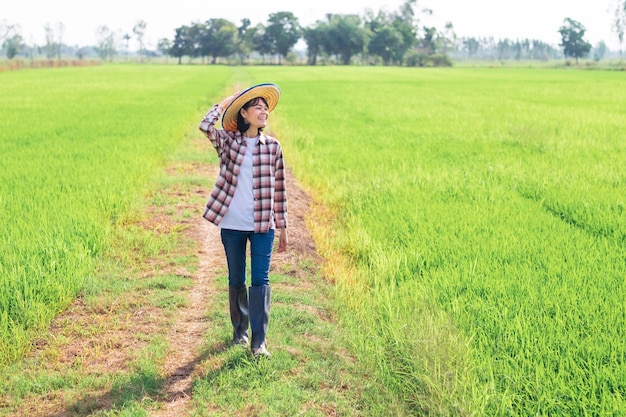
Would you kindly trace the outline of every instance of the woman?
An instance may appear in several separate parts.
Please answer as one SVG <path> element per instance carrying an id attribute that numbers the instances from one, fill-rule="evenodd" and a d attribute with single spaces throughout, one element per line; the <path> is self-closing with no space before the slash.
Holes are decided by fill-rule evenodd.
<path id="1" fill-rule="evenodd" d="M 201 122 L 200 129 L 208 138 L 216 150 L 220 161 L 220 172 L 203 216 L 207 220 L 219 226 L 228 266 L 230 316 L 233 327 L 233 344 L 248 344 L 248 324 L 252 333 L 250 347 L 254 356 L 270 356 L 266 346 L 266 335 L 269 323 L 270 301 L 269 269 L 276 228 L 280 230 L 278 252 L 286 251 L 287 244 L 287 203 L 284 162 L 281 145 L 276 139 L 261 132 L 267 123 L 269 114 L 276 106 L 280 97 L 280 89 L 275 84 L 259 84 L 237 93 L 214 105 Z M 251 264 L 251 285 L 248 293 L 246 289 L 246 253 L 248 240 L 250 242 Z M 222 129 L 216 129 L 215 124 L 222 115 Z"/>

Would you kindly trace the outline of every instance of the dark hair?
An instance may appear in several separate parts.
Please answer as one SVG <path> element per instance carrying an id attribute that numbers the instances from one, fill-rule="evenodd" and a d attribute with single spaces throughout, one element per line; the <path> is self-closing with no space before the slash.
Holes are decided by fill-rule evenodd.
<path id="1" fill-rule="evenodd" d="M 250 125 L 249 123 L 245 122 L 241 114 L 241 109 L 246 109 L 246 110 L 250 107 L 255 106 L 261 100 L 267 107 L 268 104 L 265 98 L 261 97 L 257 97 L 250 100 L 242 106 L 237 115 L 237 130 L 242 133 L 246 132 L 249 129 Z M 260 133 L 264 128 L 259 128 Z"/>

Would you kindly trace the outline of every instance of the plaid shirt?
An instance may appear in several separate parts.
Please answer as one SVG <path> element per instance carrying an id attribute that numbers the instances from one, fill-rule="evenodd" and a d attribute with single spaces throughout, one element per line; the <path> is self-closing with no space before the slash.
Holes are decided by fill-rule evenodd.
<path id="1" fill-rule="evenodd" d="M 272 226 L 272 218 L 277 229 L 287 228 L 287 201 L 284 162 L 281 145 L 275 138 L 261 133 L 253 154 L 253 187 L 254 209 L 254 233 L 267 233 Z M 203 217 L 214 224 L 219 225 L 233 198 L 237 184 L 237 176 L 246 151 L 247 145 L 242 133 L 216 129 L 215 124 L 224 110 L 218 105 L 214 105 L 201 122 L 199 128 L 210 141 L 217 152 L 220 162 L 220 172 L 206 207 Z"/>

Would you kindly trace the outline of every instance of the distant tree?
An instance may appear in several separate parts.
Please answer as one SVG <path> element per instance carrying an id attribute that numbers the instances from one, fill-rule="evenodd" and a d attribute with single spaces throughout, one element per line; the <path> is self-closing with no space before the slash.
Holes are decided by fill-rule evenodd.
<path id="1" fill-rule="evenodd" d="M 618 0 L 617 3 L 614 14 L 614 18 L 612 28 L 617 35 L 620 46 L 620 62 L 623 58 L 623 46 L 624 38 L 626 30 L 626 0 Z"/>
<path id="2" fill-rule="evenodd" d="M 461 43 L 460 50 L 466 53 L 469 58 L 479 55 L 481 58 L 492 59 L 496 59 L 502 61 L 514 59 L 547 60 L 558 56 L 558 50 L 554 47 L 544 42 L 537 40 L 525 39 L 513 41 L 507 38 L 495 40 L 491 37 L 489 38 L 461 38 Z"/>
<path id="3" fill-rule="evenodd" d="M 491 37 L 484 37 L 477 39 L 479 55 L 487 57 L 488 59 L 492 59 L 497 55 L 498 43 L 495 38 L 490 36 Z"/>
<path id="4" fill-rule="evenodd" d="M 496 46 L 497 50 L 497 58 L 501 61 L 509 59 L 513 56 L 513 47 L 511 41 L 508 39 L 499 39 Z"/>
<path id="5" fill-rule="evenodd" d="M 333 37 L 331 33 L 331 28 L 330 21 L 332 20 L 333 14 L 329 13 L 330 14 L 326 14 L 326 21 L 318 21 L 317 28 L 320 44 L 321 54 L 326 57 L 334 57 L 335 61 L 340 61 L 337 42 Z"/>
<path id="6" fill-rule="evenodd" d="M 158 40 L 157 45 L 157 50 L 162 54 L 166 56 L 170 55 L 170 51 L 171 49 L 172 43 L 169 39 L 165 38 L 162 38 Z"/>
<path id="7" fill-rule="evenodd" d="M 369 52 L 382 58 L 384 63 L 401 65 L 407 51 L 417 44 L 417 20 L 413 8 L 415 0 L 408 0 L 403 4 L 398 12 L 385 13 L 384 11 L 380 11 L 376 16 L 372 16 L 367 24 L 372 33 L 368 48 Z"/>
<path id="8" fill-rule="evenodd" d="M 236 52 L 240 59 L 240 63 L 243 64 L 246 58 L 248 58 L 254 47 L 254 43 L 253 40 L 255 31 L 256 33 L 256 28 L 251 26 L 251 20 L 245 18 L 240 21 L 241 25 L 237 29 L 237 42 L 235 46 Z"/>
<path id="9" fill-rule="evenodd" d="M 15 32 L 12 36 L 6 38 L 2 44 L 3 49 L 5 49 L 7 58 L 10 60 L 14 58 L 24 46 L 23 37 Z"/>
<path id="10" fill-rule="evenodd" d="M 480 41 L 477 39 L 473 37 L 468 37 L 470 38 L 464 38 L 462 42 L 464 50 L 465 50 L 470 58 L 476 56 L 480 48 Z"/>
<path id="11" fill-rule="evenodd" d="M 327 29 L 325 33 L 325 48 L 328 53 L 336 55 L 340 58 L 340 62 L 345 65 L 349 65 L 353 56 L 363 52 L 365 48 L 368 34 L 362 24 L 361 19 L 358 15 L 350 14 L 344 15 L 336 14 L 327 16 L 328 20 Z"/>
<path id="12" fill-rule="evenodd" d="M 178 64 L 180 65 L 182 62 L 182 57 L 186 55 L 190 55 L 190 39 L 189 34 L 190 30 L 189 26 L 182 26 L 175 29 L 175 34 L 174 39 L 169 49 L 168 54 L 171 56 L 178 58 Z"/>
<path id="13" fill-rule="evenodd" d="M 138 52 L 141 60 L 143 63 L 143 58 L 146 54 L 145 53 L 144 38 L 147 27 L 147 23 L 143 20 L 139 20 L 133 27 L 133 32 L 135 35 L 139 48 Z"/>
<path id="14" fill-rule="evenodd" d="M 394 28 L 402 37 L 402 44 L 394 50 L 394 60 L 399 64 L 401 64 L 405 55 L 410 49 L 419 44 L 419 37 L 418 33 L 419 29 L 419 20 L 414 9 L 417 4 L 417 0 L 406 0 L 400 7 L 398 13 L 393 14 L 393 19 L 391 23 Z M 432 14 L 432 11 L 428 9 L 423 9 L 421 13 L 428 14 Z"/>
<path id="15" fill-rule="evenodd" d="M 125 56 L 128 56 L 129 52 L 129 42 L 131 38 L 130 34 L 126 33 L 122 36 L 122 37 L 124 44 L 123 43 L 124 48 L 124 52 Z"/>
<path id="16" fill-rule="evenodd" d="M 538 40 L 531 40 L 532 47 L 531 52 L 531 59 L 535 59 L 545 61 L 556 56 L 558 51 L 552 46 L 542 41 Z"/>
<path id="17" fill-rule="evenodd" d="M 187 53 L 190 58 L 194 58 L 199 57 L 204 58 L 205 55 L 203 51 L 203 38 L 207 29 L 206 24 L 200 23 L 198 22 L 191 25 L 187 33 L 188 39 L 187 49 Z"/>
<path id="18" fill-rule="evenodd" d="M 605 42 L 603 41 L 599 41 L 593 50 L 593 58 L 595 62 L 602 60 L 606 54 L 608 48 Z"/>
<path id="19" fill-rule="evenodd" d="M 560 46 L 562 46 L 566 57 L 575 57 L 577 65 L 579 58 L 587 56 L 591 48 L 591 45 L 583 39 L 586 31 L 585 27 L 581 23 L 569 18 L 565 18 L 563 24 L 559 30 L 562 40 Z"/>
<path id="20" fill-rule="evenodd" d="M 97 42 L 95 49 L 99 56 L 103 60 L 107 60 L 111 61 L 116 54 L 116 42 L 115 33 L 109 29 L 107 25 L 102 25 L 97 28 L 96 32 Z"/>
<path id="21" fill-rule="evenodd" d="M 326 35 L 325 31 L 327 30 L 327 23 L 319 20 L 315 25 L 304 29 L 303 32 L 303 38 L 307 46 L 307 63 L 310 65 L 316 65 L 318 56 L 322 53 L 323 49 L 324 39 Z"/>
<path id="22" fill-rule="evenodd" d="M 200 37 L 201 49 L 201 56 L 212 56 L 211 64 L 215 64 L 218 57 L 227 57 L 232 55 L 236 52 L 237 36 L 237 28 L 234 23 L 222 18 L 215 18 L 207 21 L 205 29 L 202 32 Z"/>
<path id="23" fill-rule="evenodd" d="M 279 56 L 279 65 L 281 62 L 281 58 L 286 56 L 300 38 L 301 30 L 298 20 L 291 12 L 282 11 L 280 12 L 269 14 L 268 24 L 265 31 L 267 38 L 274 46 L 275 51 Z"/>
<path id="24" fill-rule="evenodd" d="M 527 39 L 523 41 L 516 40 L 513 47 L 514 49 L 514 59 L 519 61 L 520 60 L 525 56 L 525 53 L 529 51 L 529 44 Z"/>
<path id="25" fill-rule="evenodd" d="M 45 43 L 46 58 L 51 59 L 55 56 L 56 52 L 56 48 L 54 36 L 54 30 L 49 22 L 44 25 L 46 45 Z"/>
<path id="26" fill-rule="evenodd" d="M 417 7 L 417 0 L 406 0 L 399 7 L 398 11 L 388 14 L 388 22 L 392 24 L 403 33 L 408 41 L 410 37 L 410 42 L 414 42 L 415 38 L 417 37 L 420 25 L 415 7 Z M 433 10 L 427 9 L 421 9 L 423 14 L 431 15 Z M 382 13 L 378 14 L 382 16 Z"/>
<path id="27" fill-rule="evenodd" d="M 457 40 L 457 36 L 454 29 L 452 22 L 447 22 L 444 27 L 444 31 L 440 33 L 439 40 L 439 44 L 437 48 L 439 50 L 443 53 L 446 54 L 453 49 L 456 44 Z"/>
<path id="28" fill-rule="evenodd" d="M 19 52 L 19 51 L 23 46 L 23 39 L 19 33 L 19 25 L 11 25 L 6 22 L 6 20 L 2 20 L 0 23 L 0 42 L 2 42 L 2 47 L 5 51 L 8 59 L 13 59 Z"/>
<path id="29" fill-rule="evenodd" d="M 354 55 L 363 54 L 366 50 L 369 37 L 371 33 L 365 26 L 365 24 L 359 16 L 354 14 L 326 14 L 326 20 L 318 20 L 314 26 L 307 28 L 303 31 L 303 37 L 307 45 L 308 61 L 308 65 L 316 65 L 319 56 L 334 56 L 338 62 L 346 65 L 350 63 Z"/>
<path id="30" fill-rule="evenodd" d="M 391 65 L 395 56 L 397 56 L 397 51 L 401 49 L 403 40 L 401 34 L 396 31 L 394 27 L 390 25 L 379 26 L 375 25 L 374 29 L 372 29 L 372 33 L 370 41 L 368 45 L 368 51 L 372 54 L 379 56 L 383 61 L 383 65 Z"/>
<path id="31" fill-rule="evenodd" d="M 263 59 L 263 63 L 265 63 L 265 57 L 268 55 L 273 55 L 277 53 L 276 46 L 272 39 L 267 32 L 267 27 L 260 23 L 256 25 L 252 38 L 253 42 L 253 49 L 261 55 Z"/>
<path id="32" fill-rule="evenodd" d="M 437 41 L 436 37 L 437 35 L 437 31 L 436 27 L 426 27 L 426 25 L 423 29 L 424 35 L 422 39 L 420 40 L 419 44 L 422 51 L 427 55 L 431 55 L 437 52 Z"/>
<path id="33" fill-rule="evenodd" d="M 88 48 L 87 47 L 83 47 L 76 50 L 76 57 L 80 60 L 82 61 L 84 58 L 86 54 Z"/>

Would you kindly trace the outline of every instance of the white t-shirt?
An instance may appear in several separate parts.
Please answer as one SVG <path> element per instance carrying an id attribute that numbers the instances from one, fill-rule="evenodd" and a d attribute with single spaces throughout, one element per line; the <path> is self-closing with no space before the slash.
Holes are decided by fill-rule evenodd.
<path id="1" fill-rule="evenodd" d="M 253 184 L 253 156 L 255 147 L 259 140 L 258 136 L 254 138 L 244 137 L 247 144 L 246 152 L 243 159 L 237 179 L 237 184 L 233 198 L 226 213 L 221 221 L 219 226 L 224 229 L 230 229 L 242 231 L 254 231 L 254 207 Z"/>

